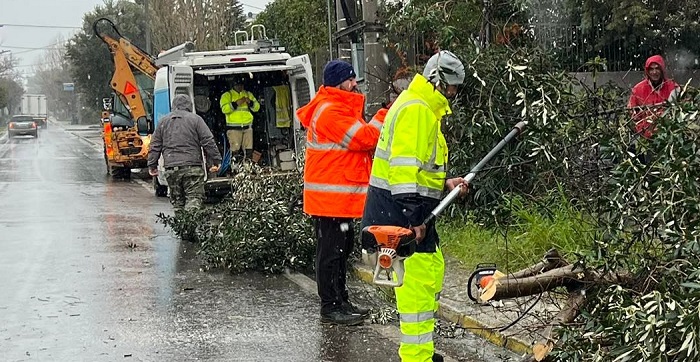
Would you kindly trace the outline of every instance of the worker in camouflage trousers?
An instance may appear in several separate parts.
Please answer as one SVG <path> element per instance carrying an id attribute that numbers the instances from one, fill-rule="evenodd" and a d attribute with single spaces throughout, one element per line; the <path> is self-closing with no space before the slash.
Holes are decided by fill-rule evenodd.
<path id="1" fill-rule="evenodd" d="M 148 157 L 149 172 L 153 177 L 158 175 L 158 161 L 162 153 L 164 159 L 165 177 L 167 181 L 170 193 L 170 200 L 176 213 L 184 209 L 188 211 L 200 208 L 204 194 L 205 171 L 203 167 L 202 148 L 206 156 L 206 162 L 210 172 L 217 172 L 222 159 L 211 132 L 201 117 L 192 112 L 193 106 L 189 96 L 180 94 L 174 97 L 172 104 L 172 111 L 161 118 L 152 137 Z"/>

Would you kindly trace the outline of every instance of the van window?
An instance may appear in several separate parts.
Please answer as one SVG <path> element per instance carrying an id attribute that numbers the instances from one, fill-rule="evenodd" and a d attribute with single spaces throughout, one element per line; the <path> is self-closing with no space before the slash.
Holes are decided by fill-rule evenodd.
<path id="1" fill-rule="evenodd" d="M 310 101 L 310 91 L 309 87 L 308 82 L 305 78 L 298 78 L 295 82 L 295 87 L 296 97 L 299 105 L 302 106 L 308 104 Z"/>

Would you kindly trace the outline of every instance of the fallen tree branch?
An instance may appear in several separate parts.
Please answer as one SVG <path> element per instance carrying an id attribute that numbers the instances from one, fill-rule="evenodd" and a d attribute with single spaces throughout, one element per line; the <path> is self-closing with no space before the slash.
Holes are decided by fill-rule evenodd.
<path id="1" fill-rule="evenodd" d="M 524 278 L 515 278 L 509 277 L 491 280 L 481 293 L 480 300 L 484 302 L 491 300 L 498 300 L 526 296 L 543 293 L 545 291 L 551 290 L 561 286 L 565 286 L 571 288 L 585 280 L 585 274 L 582 268 L 575 265 L 568 265 L 563 267 L 554 269 L 544 273 Z"/>
<path id="2" fill-rule="evenodd" d="M 557 249 L 552 248 L 548 251 L 540 262 L 536 264 L 519 271 L 512 273 L 508 274 L 508 278 L 516 279 L 523 278 L 531 276 L 557 268 L 559 268 L 570 264 L 562 258 Z"/>
<path id="3" fill-rule="evenodd" d="M 578 315 L 582 306 L 585 301 L 585 293 L 581 290 L 570 293 L 564 306 L 548 325 L 543 334 L 543 338 L 535 343 L 533 347 L 533 354 L 524 358 L 521 362 L 531 362 L 535 361 L 539 362 L 545 360 L 554 347 L 556 343 L 552 335 L 553 335 L 554 328 L 562 326 L 567 324 L 573 322 Z"/>

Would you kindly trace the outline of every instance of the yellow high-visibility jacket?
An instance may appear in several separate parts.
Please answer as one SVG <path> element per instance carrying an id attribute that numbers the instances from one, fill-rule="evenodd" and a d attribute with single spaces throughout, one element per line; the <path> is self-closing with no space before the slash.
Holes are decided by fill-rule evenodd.
<path id="1" fill-rule="evenodd" d="M 260 109 L 260 105 L 251 92 L 245 90 L 238 92 L 232 89 L 223 94 L 220 99 L 220 106 L 222 111 L 226 117 L 226 124 L 230 126 L 246 126 L 251 124 L 253 120 L 253 116 L 251 112 L 256 112 Z M 252 101 L 252 104 L 249 108 L 248 104 L 238 105 L 235 103 L 243 97 L 246 97 Z"/>
<path id="2" fill-rule="evenodd" d="M 441 94 L 422 75 L 416 75 L 406 91 L 402 92 L 387 113 L 375 154 L 371 177 L 370 185 L 390 191 L 392 195 L 414 193 L 432 199 L 440 199 L 444 187 L 448 154 L 446 142 L 441 130 L 441 118 L 451 112 L 446 98 Z"/>
<path id="3" fill-rule="evenodd" d="M 273 88 L 276 94 L 276 127 L 281 128 L 285 128 L 291 126 L 291 116 L 290 112 L 291 106 L 291 99 L 289 89 L 289 87 L 285 85 L 275 86 Z"/>

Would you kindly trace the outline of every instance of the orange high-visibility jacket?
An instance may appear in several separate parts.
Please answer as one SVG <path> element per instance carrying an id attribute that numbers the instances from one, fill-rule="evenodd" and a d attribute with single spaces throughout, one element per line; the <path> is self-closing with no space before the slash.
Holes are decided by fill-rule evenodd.
<path id="1" fill-rule="evenodd" d="M 332 87 L 322 86 L 312 101 L 304 107 L 298 109 L 296 113 L 301 123 L 307 130 L 306 156 L 304 171 L 304 213 L 315 216 L 357 218 L 362 216 L 371 169 L 371 152 L 376 148 L 382 122 L 374 119 L 369 123 L 365 122 L 362 115 L 365 97 L 361 94 L 345 91 Z"/>

